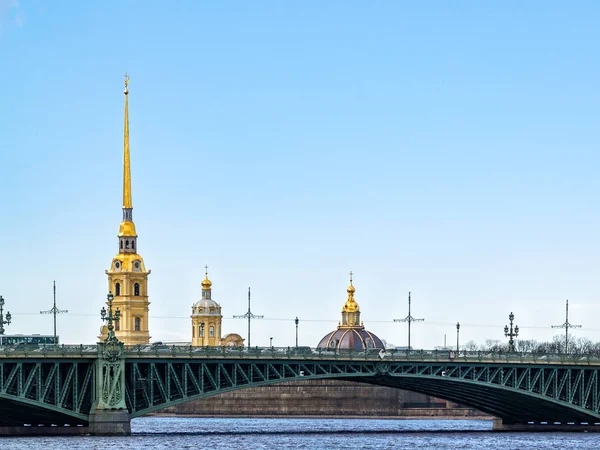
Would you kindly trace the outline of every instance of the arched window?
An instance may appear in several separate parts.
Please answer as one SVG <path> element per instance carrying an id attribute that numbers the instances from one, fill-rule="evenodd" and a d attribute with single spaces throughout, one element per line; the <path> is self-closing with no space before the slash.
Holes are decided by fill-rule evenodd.
<path id="1" fill-rule="evenodd" d="M 209 337 L 214 337 L 214 326 L 210 326 L 209 329 Z"/>
<path id="2" fill-rule="evenodd" d="M 192 326 L 192 338 L 196 337 L 195 336 L 195 328 L 196 327 Z"/>
<path id="3" fill-rule="evenodd" d="M 199 329 L 199 335 L 200 337 L 204 337 L 203 328 L 203 327 L 199 325 L 198 327 Z"/>
<path id="4" fill-rule="evenodd" d="M 123 249 L 123 240 L 120 240 L 120 248 Z"/>
<path id="5" fill-rule="evenodd" d="M 132 249 L 135 249 L 135 241 L 132 240 L 131 245 Z"/>
<path id="6" fill-rule="evenodd" d="M 140 331 L 140 325 L 141 321 L 139 317 L 136 317 L 134 323 L 134 330 L 136 331 Z"/>
<path id="7" fill-rule="evenodd" d="M 115 286 L 115 292 L 116 296 L 120 296 L 121 294 L 121 288 L 120 283 L 117 282 Z"/>
<path id="8" fill-rule="evenodd" d="M 139 296 L 140 294 L 140 287 L 139 283 L 135 283 L 134 288 L 134 294 L 135 296 Z"/>
<path id="9" fill-rule="evenodd" d="M 125 248 L 128 249 L 129 247 L 129 240 L 126 240 L 125 243 Z"/>

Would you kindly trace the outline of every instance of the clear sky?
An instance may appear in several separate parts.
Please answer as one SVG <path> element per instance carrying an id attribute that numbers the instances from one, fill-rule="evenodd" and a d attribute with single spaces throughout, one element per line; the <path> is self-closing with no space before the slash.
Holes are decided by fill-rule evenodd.
<path id="1" fill-rule="evenodd" d="M 571 300 L 571 323 L 584 325 L 575 335 L 600 341 L 599 139 L 600 133 L 600 4 L 595 1 L 402 2 L 398 1 L 235 1 L 217 2 L 0 0 L 0 290 L 14 319 L 6 332 L 52 334 L 52 318 L 38 313 L 52 307 L 52 279 L 58 283 L 58 307 L 70 312 L 57 320 L 64 343 L 94 343 L 101 323 L 99 313 L 108 291 L 105 272 L 117 250 L 117 233 L 121 217 L 123 130 L 123 72 L 130 73 L 130 121 L 134 215 L 141 254 L 150 273 L 150 327 L 153 340 L 190 340 L 190 307 L 199 298 L 205 263 L 213 284 L 213 297 L 223 306 L 224 331 L 246 335 L 246 323 L 230 316 L 246 312 L 246 292 L 252 286 L 253 312 L 266 317 L 254 323 L 252 344 L 294 345 L 294 317 L 300 317 L 300 344 L 313 346 L 338 324 L 351 269 L 355 274 L 356 295 L 366 327 L 395 346 L 406 346 L 406 325 L 391 322 L 407 315 L 407 292 L 412 291 L 414 317 L 427 319 L 413 327 L 412 345 L 425 348 L 456 342 L 456 321 L 461 321 L 461 341 L 502 339 L 509 312 L 514 311 L 523 338 L 545 340 L 560 332 L 549 327 L 563 323 L 565 299 Z"/>

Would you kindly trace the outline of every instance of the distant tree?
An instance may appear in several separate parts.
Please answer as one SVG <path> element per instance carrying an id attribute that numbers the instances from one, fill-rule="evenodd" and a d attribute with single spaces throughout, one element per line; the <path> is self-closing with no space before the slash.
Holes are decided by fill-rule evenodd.
<path id="1" fill-rule="evenodd" d="M 465 344 L 463 345 L 463 349 L 469 351 L 477 351 L 480 349 L 478 345 L 475 341 L 471 340 Z"/>
<path id="2" fill-rule="evenodd" d="M 517 340 L 515 346 L 517 351 L 519 352 L 523 352 L 528 353 L 535 352 L 538 346 L 539 345 L 537 341 L 533 340 Z"/>
<path id="3" fill-rule="evenodd" d="M 507 345 L 498 340 L 487 339 L 485 342 L 484 346 L 482 346 L 481 350 L 488 351 L 496 352 L 505 351 L 508 349 Z"/>

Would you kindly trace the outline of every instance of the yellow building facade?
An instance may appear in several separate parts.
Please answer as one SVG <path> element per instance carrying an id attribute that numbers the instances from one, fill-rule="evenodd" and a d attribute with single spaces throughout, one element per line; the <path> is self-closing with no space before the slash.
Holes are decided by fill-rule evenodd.
<path id="1" fill-rule="evenodd" d="M 128 87 L 129 79 L 126 75 L 125 85 L 124 144 L 123 209 L 123 216 L 118 235 L 118 254 L 113 258 L 110 268 L 106 273 L 108 277 L 108 290 L 114 295 L 113 310 L 119 309 L 121 314 L 120 319 L 115 326 L 115 334 L 120 341 L 127 345 L 146 344 L 150 341 L 148 317 L 149 313 L 148 278 L 151 271 L 146 269 L 143 259 L 138 253 L 138 238 L 132 216 L 132 203 L 128 112 Z"/>
<path id="2" fill-rule="evenodd" d="M 207 268 L 206 266 L 205 278 L 202 282 L 202 292 L 201 299 L 194 303 L 192 307 L 191 322 L 192 328 L 191 332 L 192 338 L 192 347 L 244 346 L 242 337 L 234 332 L 222 337 L 222 318 L 221 307 L 216 301 L 212 299 L 212 283 L 208 278 Z"/>

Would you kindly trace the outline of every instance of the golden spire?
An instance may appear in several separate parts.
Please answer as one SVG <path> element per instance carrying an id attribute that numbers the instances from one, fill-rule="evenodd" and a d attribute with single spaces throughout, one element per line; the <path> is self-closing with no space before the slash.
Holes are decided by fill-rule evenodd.
<path id="1" fill-rule="evenodd" d="M 359 311 L 359 307 L 358 303 L 354 299 L 355 288 L 352 283 L 353 272 L 350 272 L 350 284 L 348 288 L 347 287 L 348 298 L 343 308 L 343 312 L 355 312 Z"/>
<path id="2" fill-rule="evenodd" d="M 212 283 L 208 278 L 208 274 L 207 269 L 208 269 L 208 265 L 205 265 L 205 280 L 203 280 L 202 285 L 203 290 L 206 290 L 211 289 Z"/>
<path id="3" fill-rule="evenodd" d="M 128 105 L 128 90 L 129 76 L 125 72 L 125 88 L 124 92 L 125 96 L 124 123 L 124 161 L 123 184 L 123 219 L 120 225 L 119 237 L 125 236 L 132 237 L 136 237 L 137 236 L 132 217 L 132 208 L 131 181 L 130 159 L 129 136 Z"/>
<path id="4" fill-rule="evenodd" d="M 132 209 L 131 183 L 130 158 L 129 137 L 128 107 L 128 90 L 129 76 L 125 72 L 125 88 L 124 92 L 125 96 L 124 130 L 124 167 L 123 190 L 123 208 Z"/>

